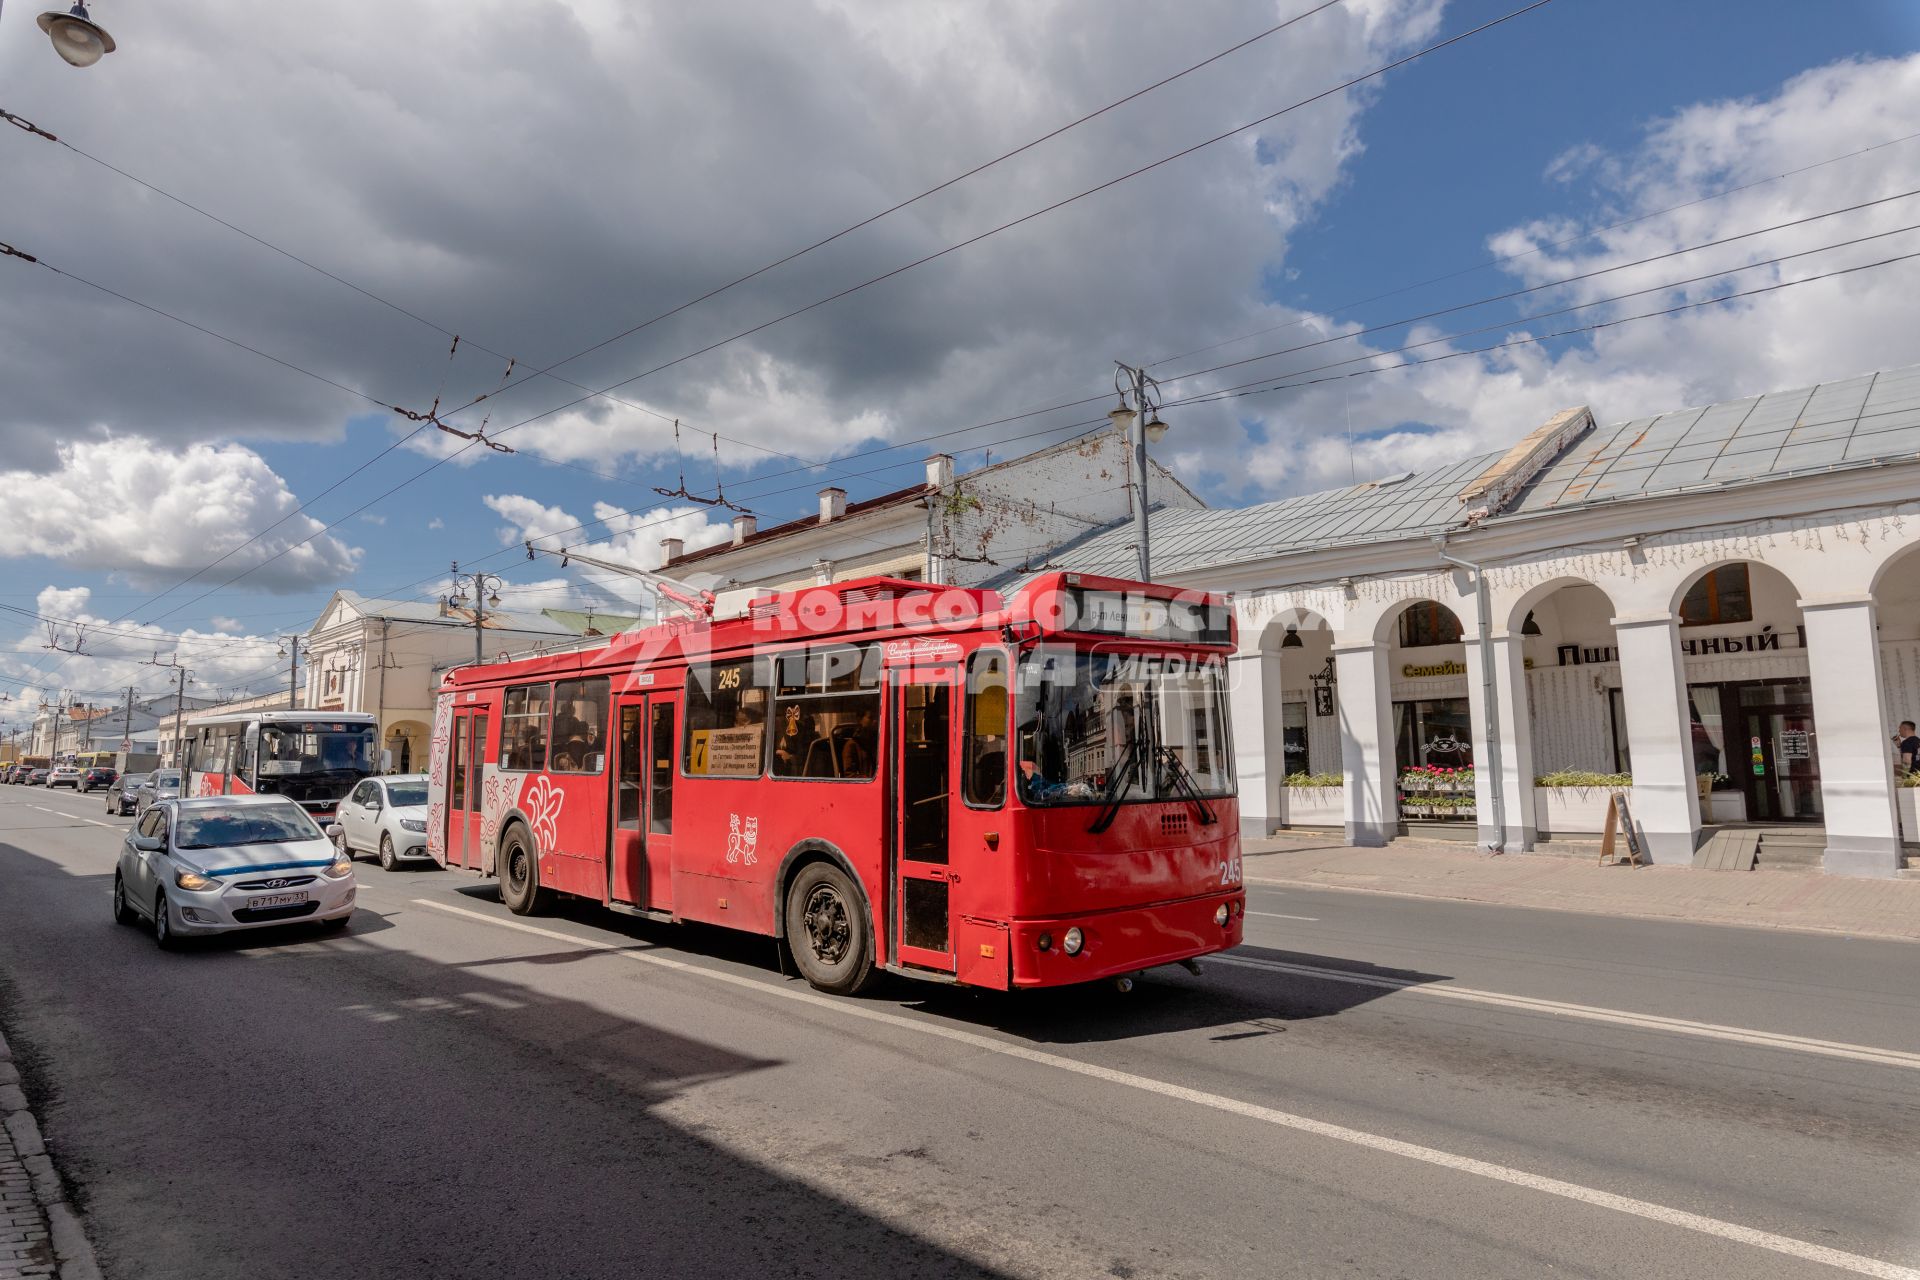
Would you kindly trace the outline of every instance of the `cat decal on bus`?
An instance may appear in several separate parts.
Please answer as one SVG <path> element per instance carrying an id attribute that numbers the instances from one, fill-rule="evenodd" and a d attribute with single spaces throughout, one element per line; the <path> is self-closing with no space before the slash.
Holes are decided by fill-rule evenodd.
<path id="1" fill-rule="evenodd" d="M 757 864 L 758 816 L 749 816 L 744 819 L 735 812 L 730 816 L 730 828 L 725 860 L 728 864 L 749 866 Z"/>

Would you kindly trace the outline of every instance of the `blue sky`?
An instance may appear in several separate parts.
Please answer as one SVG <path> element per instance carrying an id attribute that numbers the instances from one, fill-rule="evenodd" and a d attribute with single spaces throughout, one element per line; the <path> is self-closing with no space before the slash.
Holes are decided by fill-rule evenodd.
<path id="1" fill-rule="evenodd" d="M 1298 201 L 1299 212 L 1277 229 L 1247 231 L 1245 219 L 1215 236 L 1229 259 L 1187 274 L 1210 282 L 1189 296 L 1173 298 L 1174 285 L 1156 284 L 1170 300 L 1159 321 L 1138 295 L 1115 294 L 1114 313 L 1130 317 L 1091 320 L 1086 332 L 1062 334 L 1059 358 L 1070 372 L 1005 367 L 1007 392 L 994 393 L 995 353 L 985 346 L 967 385 L 981 396 L 942 418 L 939 397 L 907 403 L 905 392 L 889 396 L 886 372 L 861 367 L 836 347 L 875 343 L 874 334 L 856 332 L 872 308 L 900 308 L 881 327 L 894 332 L 927 322 L 930 346 L 971 347 L 983 325 L 945 338 L 934 321 L 947 307 L 937 299 L 915 304 L 914 287 L 864 295 L 783 326 L 767 357 L 799 366 L 811 359 L 833 372 L 789 402 L 847 416 L 855 424 L 824 435 L 801 417 L 737 429 L 738 437 L 814 457 L 831 448 L 871 448 L 880 438 L 903 439 L 1044 402 L 1047 395 L 1093 381 L 1096 391 L 1117 340 L 1144 346 L 1157 356 L 1250 331 L 1268 310 L 1283 317 L 1312 314 L 1486 259 L 1490 237 L 1536 219 L 1605 221 L 1595 210 L 1632 209 L 1646 193 L 1624 186 L 1618 170 L 1585 170 L 1562 182 L 1548 173 L 1556 158 L 1583 144 L 1630 166 L 1649 129 L 1687 107 L 1738 98 L 1768 99 L 1796 75 L 1843 60 L 1900 58 L 1920 47 L 1920 9 L 1896 0 L 1834 0 L 1830 3 L 1560 0 L 1545 10 L 1404 70 L 1353 104 L 1345 125 L 1360 150 L 1342 164 L 1313 160 L 1320 173 L 1293 190 L 1284 173 L 1257 174 L 1249 183 L 1256 201 L 1275 192 Z M 346 514 L 433 460 L 417 452 L 396 450 L 351 484 L 317 502 L 312 513 L 324 521 L 343 520 L 332 535 L 360 552 L 358 570 L 271 593 L 257 589 L 257 577 L 175 612 L 171 611 L 229 575 L 219 568 L 154 604 L 146 604 L 166 575 L 146 575 L 137 586 L 73 558 L 19 553 L 0 559 L 0 604 L 30 610 L 46 588 L 86 589 L 85 613 L 105 620 L 137 608 L 136 617 L 168 630 L 191 626 L 259 636 L 305 628 L 335 585 L 371 594 L 394 589 L 416 595 L 455 559 L 506 572 L 517 581 L 554 578 L 552 565 L 529 566 L 517 553 L 501 554 L 503 517 L 480 501 L 484 495 L 513 495 L 524 504 L 557 508 L 584 520 L 598 501 L 643 511 L 660 505 L 650 486 L 675 483 L 672 460 L 661 455 L 657 433 L 651 445 L 577 461 L 574 467 L 544 464 L 525 454 L 443 466 L 360 515 Z M 978 144 L 902 161 L 896 179 L 882 138 L 872 159 L 848 170 L 868 179 L 819 188 L 819 208 L 809 206 L 806 180 L 782 177 L 783 217 L 766 220 L 764 245 L 781 249 L 852 211 L 869 212 L 878 198 L 913 189 L 992 152 L 994 141 L 1028 136 L 1161 70 L 1159 61 L 1177 65 L 1187 51 L 1216 49 L 1249 29 L 1259 12 L 1244 7 L 1222 12 L 1216 24 L 1199 31 L 1178 30 L 1137 60 L 1138 71 L 1117 77 L 1110 62 L 1098 76 L 1069 58 L 1058 95 L 1024 103 L 1017 95 L 985 93 Z M 1335 431 L 1333 401 L 1303 399 L 1287 411 L 1226 413 L 1197 427 L 1182 458 L 1197 487 L 1223 505 L 1344 481 L 1326 455 L 1326 433 Z M 1361 437 L 1404 452 L 1410 434 L 1435 434 L 1451 449 L 1457 436 L 1481 445 L 1530 430 L 1531 392 L 1543 407 L 1577 371 L 1563 366 L 1544 370 L 1490 370 L 1474 388 L 1409 396 L 1384 393 L 1349 402 Z M 358 413 L 339 406 L 268 427 L 175 425 L 167 438 L 177 447 L 189 440 L 238 440 L 252 450 L 303 500 L 394 439 L 394 423 L 387 415 Z M 656 305 L 651 294 L 570 325 L 570 303 L 601 303 L 622 289 L 629 262 L 586 262 L 548 276 L 537 291 L 448 300 L 447 307 L 520 309 L 543 316 L 535 328 L 512 339 L 526 341 L 530 358 L 583 344 L 573 339 L 606 332 L 605 315 L 642 316 Z M 1210 211 L 1204 183 L 1261 168 L 1249 152 L 1212 158 L 1188 173 L 1172 168 L 1150 179 L 1156 188 L 1120 188 L 1094 211 L 1064 215 L 1051 255 L 1069 260 L 1079 251 L 1072 218 L 1096 219 L 1122 237 L 1134 220 L 1151 227 L 1147 205 L 1166 206 L 1198 187 L 1201 197 L 1181 222 L 1201 228 L 1197 240 L 1176 246 L 1170 230 L 1147 236 L 1127 251 L 1205 252 Z M 487 205 L 496 193 L 464 188 L 450 160 L 448 173 L 431 175 L 457 191 L 430 216 L 402 209 L 380 211 L 405 228 L 404 255 L 359 254 L 351 243 L 308 252 L 408 302 L 407 286 L 438 287 L 436 235 L 456 236 L 460 204 Z M 1228 99 L 1227 87 L 1200 80 L 1168 92 L 1163 126 L 1175 145 L 1247 116 L 1247 104 L 1279 102 L 1302 87 L 1317 88 L 1327 72 L 1308 60 L 1262 80 L 1255 69 L 1223 65 L 1222 77 L 1234 78 L 1231 100 L 1212 104 L 1209 93 Z M 792 464 L 730 444 L 722 449 L 729 491 L 752 496 L 764 524 L 810 510 L 825 473 L 763 479 Z M 250 222 L 242 193 L 215 158 L 196 177 L 176 176 L 163 159 L 126 142 L 116 154 L 147 163 L 143 171 L 187 189 L 235 217 L 308 249 L 298 230 L 263 210 Z M 1324 321 L 1368 324 L 1512 286 L 1513 275 L 1485 270 L 1387 300 L 1332 312 Z M 1144 125 L 1137 119 L 1097 125 L 1070 137 L 1075 161 L 1097 176 L 1112 172 L 1136 140 L 1144 156 L 1168 149 Z M 644 337 L 568 371 L 595 384 L 630 372 L 704 332 L 692 329 Z M 982 313 L 991 316 L 994 290 L 1020 271 L 1018 244 L 923 273 L 944 289 L 971 277 L 985 292 Z M 846 464 L 841 471 L 879 472 L 845 481 L 856 498 L 913 481 L 927 448 L 920 446 Z M 199 226 L 181 234 L 182 255 L 197 255 L 201 277 L 255 272 L 247 246 L 226 245 Z M 1063 19 L 1059 30 L 1031 32 L 1031 49 L 1003 43 L 993 48 L 1028 75 L 1071 46 L 1073 22 Z M 1034 199 L 1026 187 L 994 188 L 998 175 L 984 181 L 964 227 L 1026 209 Z M 542 192 L 555 221 L 570 222 L 575 211 L 606 209 L 602 175 L 575 192 Z M 444 338 L 388 326 L 392 315 L 366 315 L 366 339 L 406 344 L 409 352 L 444 351 Z M 1500 14 L 1510 5 L 1458 0 L 1440 12 L 1438 32 L 1448 35 Z M 1622 378 L 1616 369 L 1608 374 L 1621 397 L 1686 394 L 1700 382 L 1692 375 L 1667 381 Z M 56 682 L 78 686 L 130 678 L 127 666 L 74 661 L 56 672 Z M 570 398 L 570 390 L 548 383 L 502 400 L 499 420 Z M 145 316 L 114 338 L 114 352 L 136 351 L 145 341 L 179 341 L 162 323 Z M 1403 52 L 1425 40 L 1374 34 L 1343 54 L 1364 68 L 1384 50 Z M 198 384 L 211 403 L 220 399 L 225 378 L 251 358 L 220 350 Z M 688 432 L 687 457 L 689 487 L 708 490 L 713 481 L 706 437 Z M 1229 462 L 1236 439 L 1275 447 L 1270 470 L 1252 476 Z M 344 343 L 346 353 L 327 368 L 353 378 L 355 312 L 326 326 L 325 341 Z M 0 688 L 13 690 L 54 664 L 29 650 L 10 657 Z M 36 51 L 6 48 L 23 40 L 17 13 L 0 28 L 0 72 L 12 61 L 25 68 Z M 483 357 L 455 365 L 450 388 L 486 386 L 498 362 Z M 39 102 L 54 119 L 76 108 L 67 98 L 79 82 L 49 77 Z M 697 203 L 635 252 L 641 257 L 685 234 L 701 217 Z M 280 370 L 247 370 L 267 403 L 302 380 Z M 422 354 L 413 367 L 426 370 L 403 393 L 427 401 L 444 364 Z M 145 434 L 136 412 L 80 427 L 121 437 Z M 354 160 L 373 180 L 383 163 L 378 133 L 369 132 Z M 859 247 L 833 266 L 891 261 L 897 248 Z M 1471 404 L 1515 404 L 1512 417 L 1493 424 L 1474 423 Z M 707 370 L 697 361 L 675 373 L 677 394 L 695 395 Z M 517 242 L 566 239 L 536 220 L 511 227 Z M 164 246 L 177 225 L 148 209 L 141 230 Z M 1765 364 L 1725 371 L 1734 391 L 1766 390 L 1734 380 L 1772 377 Z M 237 333 L 250 333 L 238 306 L 224 322 L 208 310 L 182 309 Z M 165 33 L 135 29 L 121 44 L 135 55 Z M 0 623 L 0 637 L 26 637 L 33 627 L 17 614 Z M 192 132 L 172 128 L 166 135 L 176 157 L 194 147 Z M 528 140 L 488 138 L 508 165 Z M 90 521 L 99 513 L 68 507 L 39 518 Z M 1877 140 L 1836 125 L 1830 136 L 1842 144 Z M 724 259 L 750 265 L 763 250 L 759 242 Z M 1786 153 L 1812 159 L 1823 142 L 1813 137 Z M 561 603 L 565 593 L 520 597 L 520 604 Z M 486 309 L 487 333 L 512 328 Z M 885 136 L 890 122 L 868 114 L 868 129 Z M 151 282 L 157 304 L 168 305 L 164 279 Z M 105 78 L 123 70 L 111 60 L 89 75 Z M 1219 280 L 1242 282 L 1229 306 Z M 1294 145 L 1316 146 L 1309 121 Z M 1166 282 L 1180 279 L 1184 263 L 1166 264 Z M 1260 51 L 1282 61 L 1286 52 L 1276 43 Z M 271 342 L 272 350 L 293 350 L 283 334 Z M 315 59 L 345 55 L 334 49 L 315 49 Z M 886 30 L 872 37 L 880 45 L 900 34 Z M 658 532 L 641 531 L 635 542 L 651 544 Z M 395 164 L 411 154 L 396 139 Z M 619 477 L 617 481 L 587 474 L 580 466 Z M 936 57 L 914 42 L 914 57 Z M 1788 386 L 1799 370 L 1779 370 Z M 236 400 L 254 392 L 235 383 Z M 620 153 L 617 144 L 601 152 L 601 159 Z M 802 84 L 795 93 L 828 92 Z M 996 445 L 996 457 L 1020 445 Z M 823 277 L 834 288 L 845 279 Z"/>

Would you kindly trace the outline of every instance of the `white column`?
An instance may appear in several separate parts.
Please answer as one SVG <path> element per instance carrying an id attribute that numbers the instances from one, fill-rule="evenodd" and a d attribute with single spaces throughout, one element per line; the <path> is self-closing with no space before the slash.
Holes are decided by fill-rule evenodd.
<path id="1" fill-rule="evenodd" d="M 1334 645 L 1338 718 L 1341 734 L 1345 812 L 1345 840 L 1351 845 L 1382 847 L 1396 834 L 1398 814 L 1395 792 L 1396 770 L 1387 646 L 1383 644 Z"/>
<path id="2" fill-rule="evenodd" d="M 1255 836 L 1267 836 L 1284 818 L 1279 802 L 1285 770 L 1279 655 L 1257 651 L 1235 656 L 1230 665 L 1231 680 L 1230 701 L 1242 832 Z"/>
<path id="3" fill-rule="evenodd" d="M 1491 733 L 1484 701 L 1483 649 L 1477 639 L 1469 637 L 1465 646 L 1471 727 L 1474 745 L 1476 812 L 1479 845 L 1483 848 L 1501 847 L 1511 853 L 1533 849 L 1537 833 L 1533 806 L 1531 740 L 1524 665 L 1524 642 L 1515 635 L 1496 636 L 1490 645 L 1498 714 L 1499 762 L 1498 777 L 1490 766 L 1492 753 L 1485 749 Z M 1494 790 L 1497 785 L 1502 803 L 1502 831 L 1494 828 Z"/>
<path id="4" fill-rule="evenodd" d="M 1892 773 L 1892 749 L 1881 690 L 1880 657 L 1874 605 L 1870 598 L 1831 602 L 1802 601 L 1814 709 L 1815 747 L 1827 841 L 1823 869 L 1834 874 L 1887 877 L 1898 875 L 1901 855 Z"/>
<path id="5" fill-rule="evenodd" d="M 1654 863 L 1690 865 L 1697 842 L 1700 822 L 1684 667 L 1678 646 L 1677 620 L 1670 615 L 1651 618 L 1615 618 L 1633 781 L 1630 804 L 1645 852 Z"/>

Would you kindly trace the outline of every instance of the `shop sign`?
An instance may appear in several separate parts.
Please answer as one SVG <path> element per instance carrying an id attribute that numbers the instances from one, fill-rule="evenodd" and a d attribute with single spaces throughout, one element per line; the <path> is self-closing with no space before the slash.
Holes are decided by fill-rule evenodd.
<path id="1" fill-rule="evenodd" d="M 1313 690 L 1315 715 L 1319 717 L 1329 717 L 1334 715 L 1334 691 L 1330 684 L 1316 683 Z"/>
<path id="2" fill-rule="evenodd" d="M 1406 678 L 1440 677 L 1466 674 L 1466 666 L 1458 661 L 1449 660 L 1441 663 L 1428 665 L 1406 664 L 1401 668 L 1401 675 Z"/>
<path id="3" fill-rule="evenodd" d="M 1780 739 L 1779 759 L 1788 760 L 1811 760 L 1810 737 L 1808 731 L 1799 729 L 1790 729 L 1783 732 Z"/>
<path id="4" fill-rule="evenodd" d="M 1770 624 L 1759 632 L 1743 636 L 1727 636 L 1684 639 L 1680 643 L 1681 652 L 1687 657 L 1777 651 L 1780 647 L 1780 636 Z M 1564 643 L 1556 648 L 1559 666 L 1617 662 L 1619 657 L 1616 646 L 1584 646 Z M 1800 648 L 1805 648 L 1804 626 L 1797 629 Z"/>

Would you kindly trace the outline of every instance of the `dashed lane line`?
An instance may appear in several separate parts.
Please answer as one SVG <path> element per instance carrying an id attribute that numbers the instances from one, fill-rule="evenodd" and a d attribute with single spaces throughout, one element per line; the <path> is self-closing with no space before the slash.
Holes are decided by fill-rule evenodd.
<path id="1" fill-rule="evenodd" d="M 1272 912 L 1259 911 L 1248 909 L 1244 914 L 1261 917 L 1308 922 L 1318 922 L 1320 918 Z"/>
<path id="2" fill-rule="evenodd" d="M 1404 979 L 1228 954 L 1209 957 L 1209 962 L 1427 997 L 1493 1006 L 1521 1011 L 1697 1037 L 1902 1068 L 1920 1070 L 1920 1054 L 1890 1049 L 1536 998 L 1411 979 Z"/>
<path id="3" fill-rule="evenodd" d="M 27 806 L 46 813 L 54 814 L 94 825 L 119 830 L 115 824 L 90 818 L 35 804 L 29 802 Z"/>
<path id="4" fill-rule="evenodd" d="M 854 1002 L 689 963 L 650 952 L 634 952 L 620 946 L 418 897 L 415 904 L 460 917 L 553 940 L 814 1007 L 841 1015 L 924 1035 L 1229 1114 L 1679 1228 L 1882 1280 L 1920 1280 L 1920 1270 L 1878 1259 L 1401 1140 L 1038 1050 L 952 1027 L 868 1008 Z"/>

